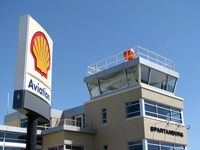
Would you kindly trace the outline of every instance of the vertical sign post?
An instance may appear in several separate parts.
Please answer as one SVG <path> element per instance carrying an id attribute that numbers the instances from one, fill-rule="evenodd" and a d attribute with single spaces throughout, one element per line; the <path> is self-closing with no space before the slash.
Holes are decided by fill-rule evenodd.
<path id="1" fill-rule="evenodd" d="M 20 16 L 19 31 L 19 37 L 17 55 L 16 73 L 15 80 L 15 86 L 13 104 L 13 108 L 20 112 L 24 114 L 28 117 L 27 140 L 27 150 L 36 150 L 37 126 L 37 121 L 40 120 L 40 122 L 48 122 L 50 119 L 51 97 L 52 66 L 53 42 L 47 33 L 33 18 L 28 15 Z"/>

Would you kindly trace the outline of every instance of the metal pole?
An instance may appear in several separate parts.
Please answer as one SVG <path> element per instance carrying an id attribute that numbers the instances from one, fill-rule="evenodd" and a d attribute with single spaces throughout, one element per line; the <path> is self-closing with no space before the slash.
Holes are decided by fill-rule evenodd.
<path id="1" fill-rule="evenodd" d="M 37 118 L 38 119 L 36 115 L 34 114 L 28 114 L 27 117 L 28 117 L 28 121 L 27 134 L 27 139 L 26 150 L 36 150 L 37 140 L 37 120 L 38 122 Z"/>

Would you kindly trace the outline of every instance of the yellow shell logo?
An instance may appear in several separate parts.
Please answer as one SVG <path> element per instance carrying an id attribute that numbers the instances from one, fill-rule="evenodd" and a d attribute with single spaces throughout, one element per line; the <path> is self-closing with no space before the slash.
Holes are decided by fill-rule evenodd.
<path id="1" fill-rule="evenodd" d="M 50 51 L 48 42 L 46 36 L 41 32 L 36 32 L 33 36 L 31 42 L 31 48 L 30 48 L 33 58 L 34 58 L 35 68 L 36 71 L 46 78 L 48 77 L 48 72 L 50 68 Z"/>

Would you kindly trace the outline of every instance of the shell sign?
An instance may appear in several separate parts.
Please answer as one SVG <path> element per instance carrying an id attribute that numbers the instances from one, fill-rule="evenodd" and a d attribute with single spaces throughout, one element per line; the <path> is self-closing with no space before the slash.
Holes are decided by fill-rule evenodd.
<path id="1" fill-rule="evenodd" d="M 34 59 L 34 62 L 35 70 L 39 73 L 46 78 L 48 78 L 48 72 L 50 68 L 50 51 L 48 42 L 46 37 L 44 33 L 40 32 L 36 32 L 33 36 L 31 42 L 31 52 Z"/>
<path id="2" fill-rule="evenodd" d="M 25 15 L 20 17 L 19 32 L 19 38 L 17 56 L 16 74 L 15 85 L 15 90 L 20 90 L 27 91 L 35 96 L 36 96 L 49 105 L 51 105 L 51 95 L 52 73 L 52 62 L 53 46 L 53 42 L 52 40 L 46 31 L 41 27 L 39 23 L 32 18 L 32 17 L 28 15 Z"/>

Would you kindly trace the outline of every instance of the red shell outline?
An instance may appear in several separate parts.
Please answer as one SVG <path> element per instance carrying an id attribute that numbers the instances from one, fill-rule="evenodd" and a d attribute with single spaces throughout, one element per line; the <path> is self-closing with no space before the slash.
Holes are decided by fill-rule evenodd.
<path id="1" fill-rule="evenodd" d="M 47 80 L 48 76 L 48 72 L 50 68 L 51 64 L 51 57 L 49 45 L 48 41 L 44 33 L 40 31 L 36 32 L 32 37 L 30 46 L 30 50 L 32 55 L 34 59 L 34 65 L 35 71 L 36 71 L 42 75 L 40 76 L 44 76 Z M 46 40 L 48 48 L 49 55 L 50 57 L 49 56 L 50 62 L 49 67 L 47 69 L 47 74 L 46 74 L 39 69 L 41 68 L 38 68 L 36 64 L 37 64 L 37 59 L 34 54 L 33 51 L 33 46 L 35 38 L 39 36 L 41 36 Z"/>

